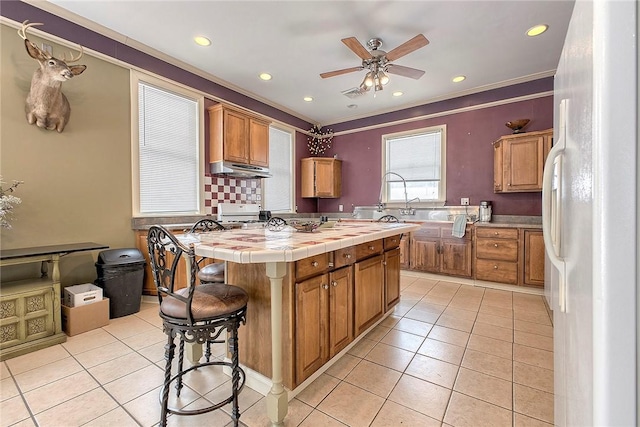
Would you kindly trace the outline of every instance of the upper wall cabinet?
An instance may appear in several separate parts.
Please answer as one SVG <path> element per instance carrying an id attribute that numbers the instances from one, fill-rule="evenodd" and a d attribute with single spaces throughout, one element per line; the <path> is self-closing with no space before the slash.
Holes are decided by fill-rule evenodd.
<path id="1" fill-rule="evenodd" d="M 226 161 L 258 166 L 268 167 L 269 161 L 269 121 L 265 119 L 222 104 L 207 108 L 209 114 L 210 122 L 210 162 Z"/>
<path id="2" fill-rule="evenodd" d="M 334 158 L 314 157 L 309 158 L 305 158 L 301 160 L 301 197 L 312 198 L 339 198 L 341 195 L 341 179 L 342 161 Z"/>
<path id="3" fill-rule="evenodd" d="M 494 142 L 494 193 L 523 192 L 537 192 L 542 191 L 542 180 L 544 163 L 552 145 L 553 129 L 542 131 L 531 132 L 504 136 Z"/>

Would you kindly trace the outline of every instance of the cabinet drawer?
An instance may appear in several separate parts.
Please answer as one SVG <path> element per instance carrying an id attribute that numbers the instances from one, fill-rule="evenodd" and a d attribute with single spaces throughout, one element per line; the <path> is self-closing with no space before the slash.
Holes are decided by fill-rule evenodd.
<path id="1" fill-rule="evenodd" d="M 325 253 L 300 260 L 295 262 L 296 278 L 298 280 L 303 278 L 310 277 L 317 274 L 323 273 L 327 271 L 329 267 L 329 253 Z"/>
<path id="2" fill-rule="evenodd" d="M 334 251 L 334 268 L 337 269 L 344 266 L 349 265 L 355 262 L 356 256 L 356 249 L 354 245 L 349 247 L 345 248 Z"/>
<path id="3" fill-rule="evenodd" d="M 481 238 L 507 239 L 518 239 L 518 229 L 514 228 L 496 228 L 476 227 L 476 237 Z"/>
<path id="4" fill-rule="evenodd" d="M 389 250 L 398 247 L 399 247 L 401 239 L 401 235 L 398 235 L 390 237 L 384 238 L 384 243 L 383 243 L 385 252 L 387 250 Z"/>
<path id="5" fill-rule="evenodd" d="M 476 279 L 517 285 L 517 274 L 518 268 L 516 262 L 498 261 L 476 259 Z"/>
<path id="6" fill-rule="evenodd" d="M 476 244 L 476 257 L 486 259 L 510 261 L 516 262 L 518 259 L 518 243 L 516 240 L 496 239 L 477 239 Z"/>
<path id="7" fill-rule="evenodd" d="M 373 255 L 381 254 L 383 251 L 383 242 L 382 238 L 377 240 L 368 242 L 360 244 L 356 246 L 356 259 L 359 260 L 366 258 Z"/>

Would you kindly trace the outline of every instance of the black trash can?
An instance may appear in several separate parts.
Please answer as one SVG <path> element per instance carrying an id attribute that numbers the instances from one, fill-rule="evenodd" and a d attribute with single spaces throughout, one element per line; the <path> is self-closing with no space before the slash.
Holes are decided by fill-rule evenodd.
<path id="1" fill-rule="evenodd" d="M 143 254 L 137 249 L 131 248 L 129 249 L 113 249 L 100 252 L 96 263 L 97 275 L 96 285 L 103 288 L 104 296 L 110 299 L 110 318 L 116 318 L 139 312 L 143 288 L 145 260 Z"/>

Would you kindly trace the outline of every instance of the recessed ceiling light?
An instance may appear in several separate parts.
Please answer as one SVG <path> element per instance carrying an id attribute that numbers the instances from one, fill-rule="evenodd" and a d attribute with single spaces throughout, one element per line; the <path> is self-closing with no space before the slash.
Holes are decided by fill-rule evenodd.
<path id="1" fill-rule="evenodd" d="M 392 94 L 394 97 L 398 97 L 403 95 L 403 92 L 401 91 L 395 91 L 397 92 L 393 92 Z"/>
<path id="2" fill-rule="evenodd" d="M 461 82 L 465 80 L 466 78 L 466 76 L 462 75 L 460 75 L 455 77 L 451 80 L 455 83 Z"/>
<path id="3" fill-rule="evenodd" d="M 309 102 L 313 101 L 313 98 L 309 96 L 305 96 L 303 99 L 304 101 Z"/>
<path id="4" fill-rule="evenodd" d="M 355 109 L 359 106 L 355 104 L 349 104 L 348 106 L 347 104 L 347 108 L 351 109 Z"/>
<path id="5" fill-rule="evenodd" d="M 261 80 L 267 81 L 272 79 L 272 75 L 271 75 L 268 73 L 261 73 L 259 76 Z"/>
<path id="6" fill-rule="evenodd" d="M 194 39 L 195 43 L 201 46 L 207 46 L 211 45 L 211 41 L 207 38 L 203 36 L 195 36 Z"/>
<path id="7" fill-rule="evenodd" d="M 526 34 L 531 37 L 537 36 L 545 32 L 549 28 L 548 25 L 544 24 L 539 24 L 527 30 Z"/>

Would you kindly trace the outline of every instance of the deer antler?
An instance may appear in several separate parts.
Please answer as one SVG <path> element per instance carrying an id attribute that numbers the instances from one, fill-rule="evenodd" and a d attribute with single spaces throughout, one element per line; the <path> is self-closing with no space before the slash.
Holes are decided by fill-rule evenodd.
<path id="1" fill-rule="evenodd" d="M 27 40 L 26 34 L 26 30 L 31 27 L 34 26 L 39 25 L 43 25 L 43 23 L 31 23 L 30 24 L 28 20 L 25 20 L 22 24 L 22 28 L 18 30 L 18 34 L 23 40 Z"/>
<path id="2" fill-rule="evenodd" d="M 83 55 L 83 49 L 82 45 L 78 45 L 80 48 L 80 53 L 78 57 L 74 57 L 73 53 L 71 51 L 70 54 L 71 56 L 69 60 L 66 60 L 66 55 L 63 53 L 61 60 L 68 64 L 72 62 L 75 62 L 81 59 Z"/>

